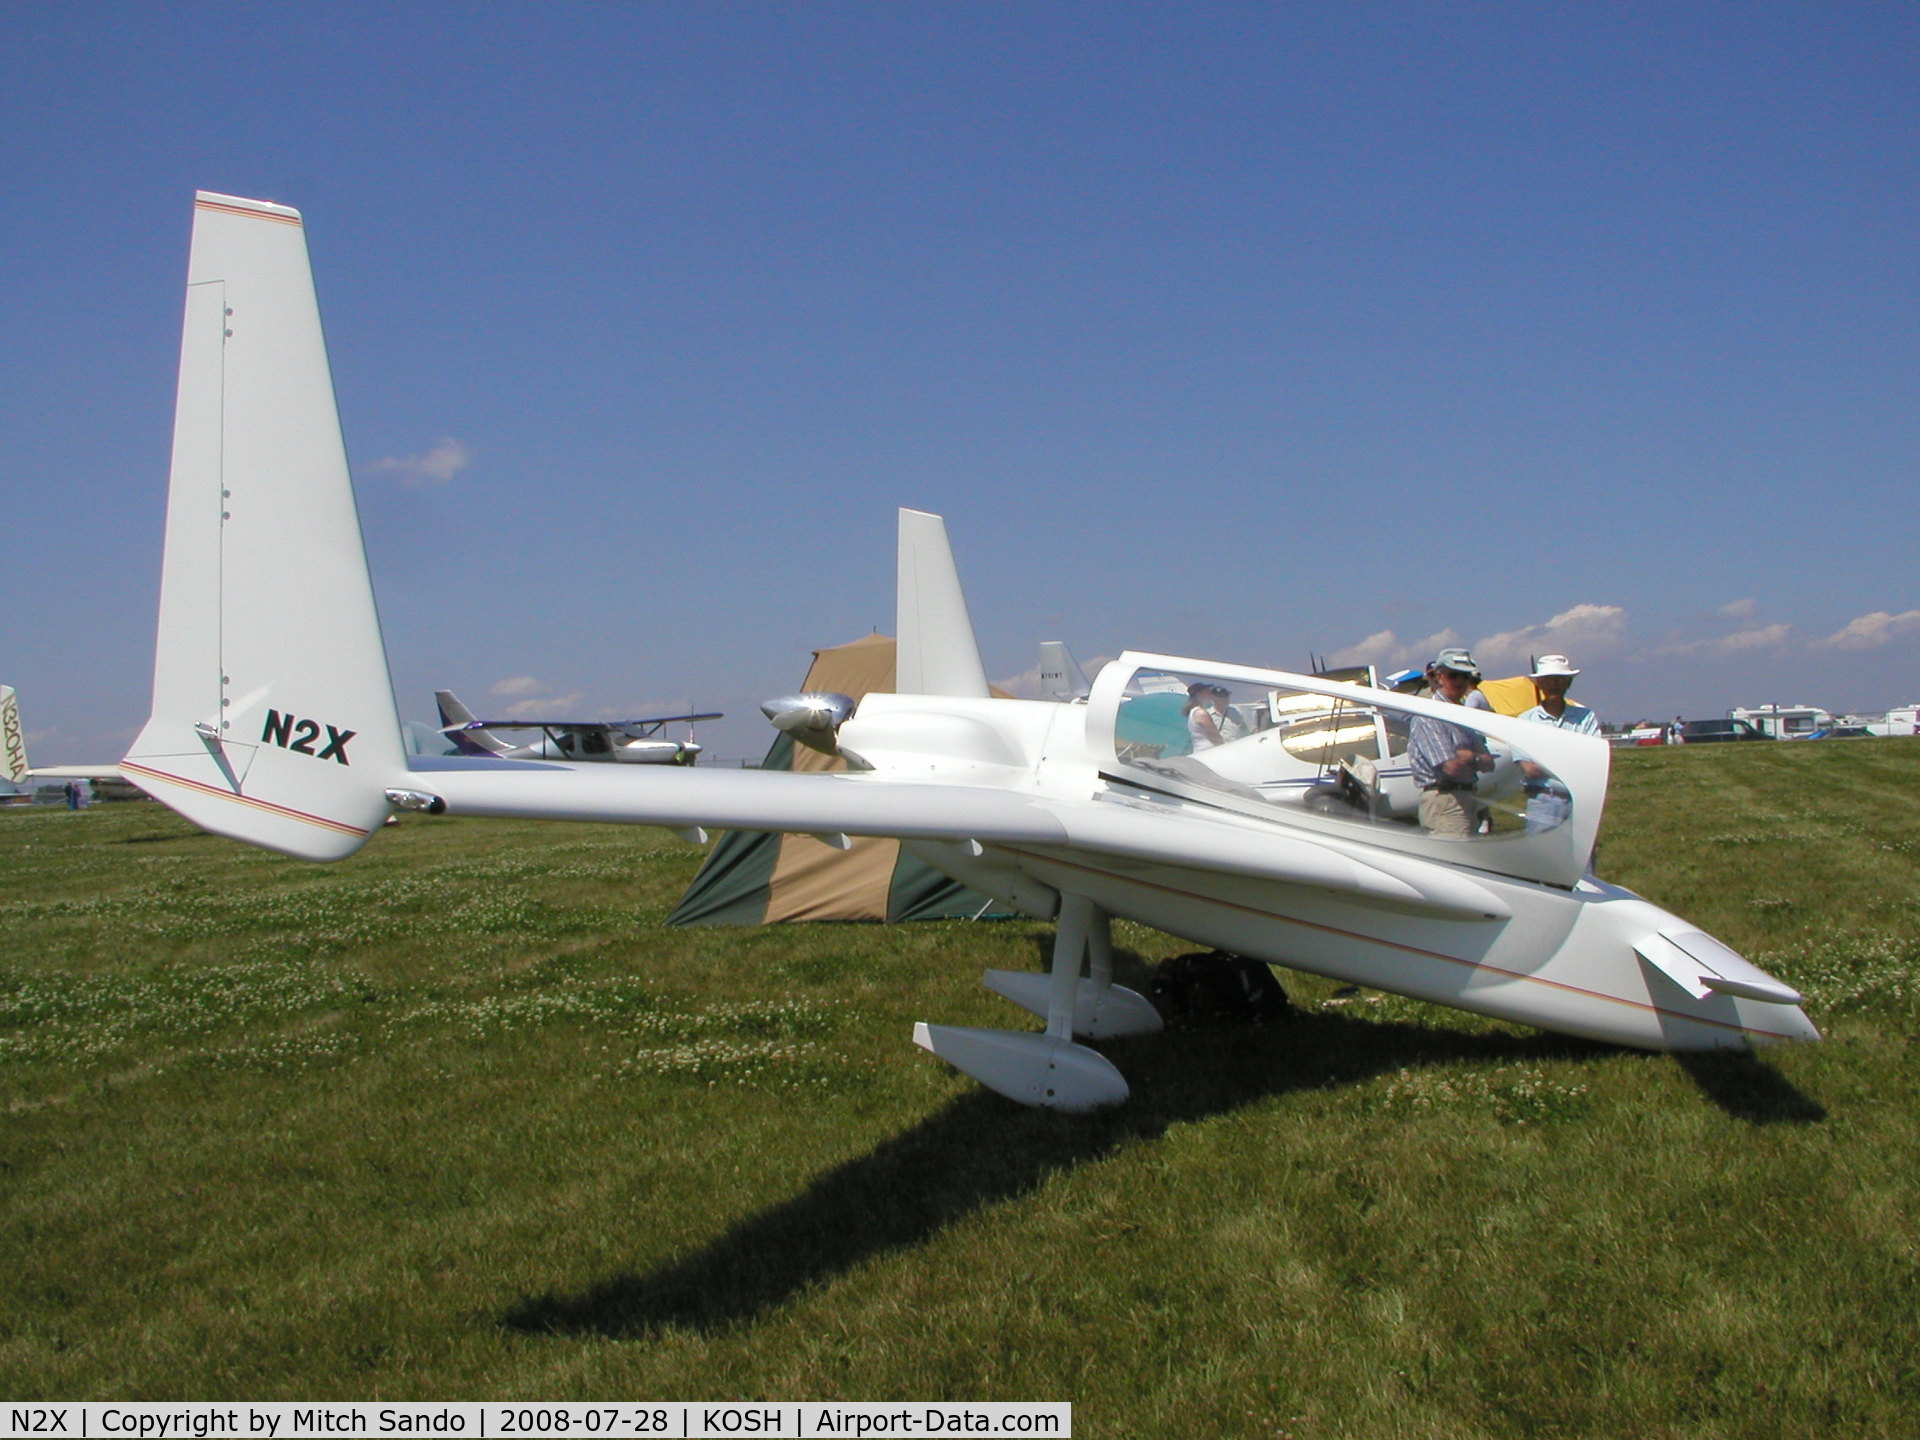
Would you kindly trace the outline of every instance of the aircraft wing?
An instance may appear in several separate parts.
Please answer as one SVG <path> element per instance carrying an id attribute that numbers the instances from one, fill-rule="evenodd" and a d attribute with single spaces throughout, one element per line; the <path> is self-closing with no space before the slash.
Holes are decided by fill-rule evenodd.
<path id="1" fill-rule="evenodd" d="M 1071 800 L 989 786 L 911 782 L 852 774 L 804 774 L 716 769 L 629 775 L 539 761 L 476 761 L 453 757 L 415 757 L 412 779 L 451 814 L 504 818 L 530 818 L 855 835 L 1010 846 L 1061 847 L 1119 858 L 1270 879 L 1429 913 L 1476 918 L 1505 918 L 1507 906 L 1471 878 L 1438 871 L 1413 884 L 1317 838 L 1290 836 L 1266 825 L 1203 807 L 1190 814 L 1091 799 Z"/>
<path id="2" fill-rule="evenodd" d="M 628 727 L 653 726 L 669 723 L 705 721 L 722 718 L 723 711 L 604 721 L 523 719 L 499 720 L 470 720 L 443 727 L 445 733 L 468 730 L 487 729 L 540 729 L 562 731 L 617 731 Z"/>
<path id="3" fill-rule="evenodd" d="M 1066 842 L 1066 832 L 1047 804 L 1036 797 L 1004 789 L 951 785 L 866 781 L 861 776 L 741 770 L 619 767 L 518 760 L 475 760 L 464 757 L 415 757 L 407 781 L 444 805 L 446 813 L 501 818 L 540 818 L 657 825 L 672 828 L 708 827 L 931 839 L 979 838 L 1045 844 Z"/>
<path id="4" fill-rule="evenodd" d="M 102 763 L 103 764 L 33 767 L 24 772 L 27 776 L 36 779 L 122 780 L 127 778 L 118 764 Z"/>

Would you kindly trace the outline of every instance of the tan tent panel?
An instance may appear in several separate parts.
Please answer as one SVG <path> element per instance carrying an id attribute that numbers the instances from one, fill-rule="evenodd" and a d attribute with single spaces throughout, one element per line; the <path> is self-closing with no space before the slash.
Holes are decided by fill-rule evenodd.
<path id="1" fill-rule="evenodd" d="M 784 835 L 768 889 L 765 922 L 832 920 L 885 920 L 891 879 L 901 854 L 897 840 L 872 837 L 852 837 L 850 850 L 840 851 L 809 835 Z"/>
<path id="2" fill-rule="evenodd" d="M 764 923 L 822 920 L 885 920 L 891 876 L 900 857 L 898 841 L 871 837 L 853 837 L 850 850 L 840 851 L 809 835 L 788 835 L 780 838 L 778 854 L 769 883 Z M 891 692 L 895 683 L 896 641 L 877 632 L 844 645 L 814 652 L 814 659 L 801 688 L 805 692 L 833 691 L 858 699 L 873 691 Z M 845 761 L 804 746 L 794 746 L 789 764 L 792 772 L 844 772 Z"/>

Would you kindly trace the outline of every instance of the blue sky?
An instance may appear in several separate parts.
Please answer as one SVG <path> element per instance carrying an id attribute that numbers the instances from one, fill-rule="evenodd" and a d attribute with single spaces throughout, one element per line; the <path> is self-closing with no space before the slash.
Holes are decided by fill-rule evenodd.
<path id="1" fill-rule="evenodd" d="M 36 763 L 117 757 L 144 718 L 190 200 L 196 188 L 276 200 L 304 211 L 402 713 L 424 719 L 442 685 L 484 710 L 529 705 L 616 716 L 690 704 L 736 714 L 704 738 L 730 756 L 765 747 L 756 703 L 799 682 L 811 648 L 891 626 L 894 506 L 946 513 L 991 676 L 1016 676 L 1056 637 L 1087 659 L 1135 647 L 1301 669 L 1310 652 L 1394 663 L 1444 640 L 1478 646 L 1493 673 L 1561 648 L 1587 670 L 1575 693 L 1615 720 L 1776 701 L 1874 709 L 1920 698 L 1920 593 L 1912 558 L 1920 441 L 1920 10 L 1910 5 L 134 5 L 13 3 L 0 9 L 0 257 L 0 483 L 8 517 L 0 680 L 17 686 Z"/>

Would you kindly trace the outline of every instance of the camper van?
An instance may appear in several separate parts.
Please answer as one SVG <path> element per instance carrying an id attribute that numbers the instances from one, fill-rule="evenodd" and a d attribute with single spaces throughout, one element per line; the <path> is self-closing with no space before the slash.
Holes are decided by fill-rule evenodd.
<path id="1" fill-rule="evenodd" d="M 1888 736 L 1905 736 L 1920 735 L 1920 702 L 1889 709 L 1883 717 L 1867 721 L 1867 728 L 1873 735 Z"/>
<path id="2" fill-rule="evenodd" d="M 1803 705 L 1768 705 L 1748 708 L 1736 707 L 1729 711 L 1729 718 L 1751 725 L 1767 738 L 1776 739 L 1804 738 L 1835 724 L 1835 716 L 1822 708 Z"/>

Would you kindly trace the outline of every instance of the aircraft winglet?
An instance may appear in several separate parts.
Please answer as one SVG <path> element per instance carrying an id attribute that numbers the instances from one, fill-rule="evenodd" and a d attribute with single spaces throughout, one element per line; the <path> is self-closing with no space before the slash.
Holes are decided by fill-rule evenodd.
<path id="1" fill-rule="evenodd" d="M 4 765 L 5 778 L 16 785 L 24 783 L 28 776 L 29 769 L 15 691 L 12 686 L 0 685 L 0 764 Z"/>
<path id="2" fill-rule="evenodd" d="M 899 512 L 896 693 L 988 698 L 990 693 L 942 516 L 903 508 Z"/>
<path id="3" fill-rule="evenodd" d="M 405 775 L 405 751 L 391 693 L 299 212 L 265 202 L 201 192 L 196 196 L 178 385 L 152 715 L 123 764 L 127 774 L 207 829 L 305 858 L 332 859 L 350 853 L 391 813 L 384 791 Z"/>

